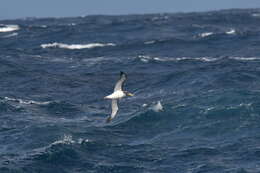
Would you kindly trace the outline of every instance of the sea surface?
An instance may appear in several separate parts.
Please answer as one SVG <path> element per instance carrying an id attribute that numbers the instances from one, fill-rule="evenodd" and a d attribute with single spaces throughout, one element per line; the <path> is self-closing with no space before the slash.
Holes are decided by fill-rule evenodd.
<path id="1" fill-rule="evenodd" d="M 0 173 L 260 173 L 260 9 L 233 9 L 199 13 L 187 13 L 108 16 L 97 15 L 68 18 L 29 18 L 0 21 Z M 128 97 L 120 100 L 118 115 L 110 123 L 106 123 L 106 119 L 111 113 L 111 102 L 102 98 L 113 92 L 114 84 L 118 80 L 120 71 L 127 73 L 128 77 L 124 90 L 134 93 L 135 97 Z"/>

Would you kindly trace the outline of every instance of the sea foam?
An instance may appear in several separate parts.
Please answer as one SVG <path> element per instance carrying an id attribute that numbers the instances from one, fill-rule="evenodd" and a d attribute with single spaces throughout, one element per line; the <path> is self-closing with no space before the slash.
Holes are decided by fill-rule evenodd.
<path id="1" fill-rule="evenodd" d="M 0 32 L 10 32 L 15 31 L 20 29 L 21 28 L 17 25 L 0 25 Z"/>
<path id="2" fill-rule="evenodd" d="M 153 105 L 151 109 L 156 112 L 158 112 L 163 111 L 163 107 L 160 101 L 158 101 L 157 104 Z"/>
<path id="3" fill-rule="evenodd" d="M 150 61 L 157 61 L 162 62 L 177 61 L 175 62 L 182 61 L 194 61 L 211 62 L 219 60 L 217 59 L 219 58 L 207 57 L 153 57 L 145 55 L 139 55 L 138 57 L 142 62 L 147 63 Z"/>
<path id="4" fill-rule="evenodd" d="M 213 32 L 207 32 L 199 34 L 200 37 L 207 37 L 214 34 Z"/>
<path id="5" fill-rule="evenodd" d="M 78 140 L 74 140 L 72 136 L 70 135 L 64 135 L 62 139 L 55 141 L 49 145 L 52 146 L 59 144 L 66 144 L 68 145 L 77 143 L 78 144 L 82 144 L 86 142 L 90 142 L 89 141 L 88 139 L 84 139 L 80 138 Z"/>
<path id="6" fill-rule="evenodd" d="M 229 59 L 231 59 L 241 61 L 253 61 L 260 60 L 260 57 L 229 57 Z"/>
<path id="7" fill-rule="evenodd" d="M 21 104 L 28 104 L 26 105 L 30 104 L 41 105 L 46 105 L 52 103 L 49 101 L 42 102 L 30 100 L 17 99 L 15 98 L 5 97 L 3 98 L 7 101 L 10 101 L 17 102 Z"/>
<path id="8" fill-rule="evenodd" d="M 42 49 L 43 48 L 57 48 L 70 49 L 74 50 L 72 49 L 89 49 L 98 47 L 115 46 L 117 46 L 113 43 L 98 43 L 82 44 L 68 44 L 53 42 L 55 43 L 41 44 Z"/>
<path id="9" fill-rule="evenodd" d="M 231 35 L 229 34 L 236 34 L 236 31 L 234 29 L 231 29 L 231 30 L 224 33 Z"/>

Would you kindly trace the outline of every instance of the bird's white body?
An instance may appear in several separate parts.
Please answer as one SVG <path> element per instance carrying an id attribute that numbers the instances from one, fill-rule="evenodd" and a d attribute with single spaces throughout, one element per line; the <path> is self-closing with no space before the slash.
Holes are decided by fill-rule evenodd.
<path id="1" fill-rule="evenodd" d="M 107 118 L 107 122 L 110 122 L 116 115 L 118 111 L 118 100 L 126 96 L 132 96 L 134 95 L 126 91 L 123 91 L 122 87 L 127 77 L 125 73 L 121 72 L 120 73 L 120 78 L 117 82 L 114 88 L 114 92 L 111 94 L 103 98 L 106 99 L 110 99 L 112 100 L 111 104 L 112 112 L 111 110 L 111 115 Z"/>
<path id="2" fill-rule="evenodd" d="M 108 99 L 120 99 L 126 96 L 126 94 L 121 90 L 117 90 L 119 91 L 116 91 L 109 95 L 103 98 Z"/>

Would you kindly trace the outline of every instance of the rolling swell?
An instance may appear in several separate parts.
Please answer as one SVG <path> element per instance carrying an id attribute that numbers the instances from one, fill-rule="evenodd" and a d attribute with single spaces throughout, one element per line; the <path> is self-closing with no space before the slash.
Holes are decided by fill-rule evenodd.
<path id="1" fill-rule="evenodd" d="M 115 16 L 92 16 L 69 18 L 24 19 L 0 21 L 0 90 L 0 173 L 14 172 L 55 172 L 59 173 L 100 172 L 239 172 L 259 172 L 259 127 L 260 58 L 259 53 L 259 9 L 248 9 L 246 10 L 228 10 L 200 13 L 159 14 Z M 128 75 L 126 90 L 134 93 L 135 97 L 122 99 L 119 104 L 119 114 L 110 124 L 104 122 L 110 113 L 110 102 L 102 98 L 112 91 L 119 72 L 124 70 Z M 159 102 L 161 106 L 156 106 Z"/>

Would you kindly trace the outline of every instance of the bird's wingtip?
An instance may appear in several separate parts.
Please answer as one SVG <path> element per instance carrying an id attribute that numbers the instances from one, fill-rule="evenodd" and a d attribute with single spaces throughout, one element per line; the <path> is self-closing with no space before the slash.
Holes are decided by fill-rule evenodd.
<path id="1" fill-rule="evenodd" d="M 110 116 L 106 119 L 106 123 L 110 123 L 112 119 Z"/>

